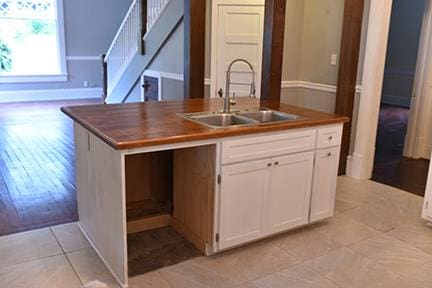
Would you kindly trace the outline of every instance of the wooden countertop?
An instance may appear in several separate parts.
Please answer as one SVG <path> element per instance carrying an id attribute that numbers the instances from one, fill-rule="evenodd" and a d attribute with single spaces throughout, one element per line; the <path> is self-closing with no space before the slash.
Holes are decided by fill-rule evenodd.
<path id="1" fill-rule="evenodd" d="M 305 118 L 293 121 L 238 127 L 232 127 L 224 129 L 212 129 L 180 117 L 176 113 L 185 113 L 209 111 L 220 111 L 224 102 L 220 99 L 195 99 L 180 101 L 119 104 L 107 104 L 71 107 L 61 107 L 63 112 L 111 146 L 118 150 L 184 142 L 250 134 L 292 129 L 348 122 L 350 120 L 346 117 L 334 115 L 280 103 L 275 101 L 260 101 L 256 99 L 252 99 L 245 97 L 239 97 L 233 109 L 240 109 L 267 108 L 304 117 Z"/>

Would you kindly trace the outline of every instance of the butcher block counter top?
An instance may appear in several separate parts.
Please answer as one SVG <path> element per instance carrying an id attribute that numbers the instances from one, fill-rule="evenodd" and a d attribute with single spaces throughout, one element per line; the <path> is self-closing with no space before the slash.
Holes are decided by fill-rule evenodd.
<path id="1" fill-rule="evenodd" d="M 265 108 L 301 116 L 298 120 L 219 129 L 213 129 L 180 117 L 179 113 L 186 113 L 212 111 L 221 111 L 223 104 L 223 99 L 195 99 L 180 101 L 96 105 L 69 107 L 63 107 L 61 110 L 75 121 L 117 150 L 137 148 L 176 143 L 204 140 L 250 134 L 301 128 L 342 123 L 350 121 L 347 117 L 334 115 L 280 103 L 275 101 L 262 101 L 245 97 L 239 97 L 236 105 L 231 108 L 238 110 Z"/>

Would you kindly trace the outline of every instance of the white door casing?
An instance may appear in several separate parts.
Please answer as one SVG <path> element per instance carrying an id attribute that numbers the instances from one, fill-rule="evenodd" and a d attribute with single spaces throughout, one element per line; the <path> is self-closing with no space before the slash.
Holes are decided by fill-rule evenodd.
<path id="1" fill-rule="evenodd" d="M 242 58 L 250 62 L 255 70 L 256 94 L 259 98 L 261 85 L 261 72 L 263 44 L 264 10 L 264 0 L 214 0 L 212 8 L 212 26 L 211 77 L 211 88 L 210 93 L 211 97 L 217 97 L 217 92 L 221 87 L 225 92 L 226 82 L 226 72 L 229 64 L 235 59 Z M 238 63 L 233 66 L 232 71 L 231 81 L 241 83 L 250 83 L 252 78 L 249 67 L 243 63 Z M 247 96 L 250 92 L 250 87 L 243 85 L 232 85 L 230 91 L 238 96 Z"/>
<path id="2" fill-rule="evenodd" d="M 432 162 L 431 162 L 428 175 L 428 179 L 425 196 L 424 206 L 422 214 L 422 218 L 432 222 Z"/>

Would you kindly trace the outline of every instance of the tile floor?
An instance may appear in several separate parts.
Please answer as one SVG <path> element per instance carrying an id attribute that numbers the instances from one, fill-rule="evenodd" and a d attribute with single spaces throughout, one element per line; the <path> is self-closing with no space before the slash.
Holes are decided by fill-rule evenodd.
<path id="1" fill-rule="evenodd" d="M 212 257 L 201 257 L 130 279 L 131 288 L 223 287 L 244 288 L 339 288 L 375 288 L 423 288 L 432 287 L 432 229 L 427 227 L 420 217 L 423 198 L 380 184 L 369 181 L 358 181 L 345 177 L 340 177 L 338 185 L 336 216 L 328 221 Z M 97 279 L 105 282 L 111 287 L 118 287 L 79 231 L 75 223 L 7 236 L 0 237 L 0 287 L 16 288 L 20 287 L 43 288 L 78 288 L 83 283 Z"/>

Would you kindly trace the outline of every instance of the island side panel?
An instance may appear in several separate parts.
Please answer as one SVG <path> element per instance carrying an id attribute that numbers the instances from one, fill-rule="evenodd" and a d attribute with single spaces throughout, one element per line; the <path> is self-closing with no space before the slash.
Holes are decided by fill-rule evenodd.
<path id="1" fill-rule="evenodd" d="M 77 191 L 79 222 L 81 228 L 102 260 L 113 275 L 122 286 L 127 287 L 127 254 L 126 221 L 125 186 L 124 165 L 124 156 L 122 152 L 112 148 L 79 125 L 75 123 L 74 127 L 75 133 L 75 144 Z"/>

